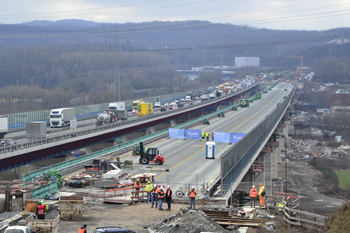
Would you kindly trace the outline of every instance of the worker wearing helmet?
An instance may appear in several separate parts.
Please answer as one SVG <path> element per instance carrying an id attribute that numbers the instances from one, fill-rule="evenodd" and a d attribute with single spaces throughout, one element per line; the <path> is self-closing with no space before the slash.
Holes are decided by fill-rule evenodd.
<path id="1" fill-rule="evenodd" d="M 164 200 L 165 194 L 163 188 L 160 188 L 159 193 L 158 191 L 159 206 L 159 210 L 163 210 L 162 207 L 163 202 Z"/>
<path id="2" fill-rule="evenodd" d="M 206 131 L 206 140 L 209 141 L 209 133 L 210 132 Z"/>
<path id="3" fill-rule="evenodd" d="M 202 141 L 204 141 L 204 137 L 205 137 L 203 130 L 201 134 Z"/>
<path id="4" fill-rule="evenodd" d="M 40 200 L 38 203 L 38 205 L 36 211 L 36 212 L 37 219 L 45 219 L 45 217 L 46 209 L 44 205 L 43 206 Z"/>
<path id="5" fill-rule="evenodd" d="M 150 180 L 149 182 L 148 180 L 146 188 L 147 196 L 147 203 L 151 202 L 151 192 L 153 188 L 153 185 L 150 184 Z"/>
<path id="6" fill-rule="evenodd" d="M 258 195 L 257 191 L 254 185 L 253 184 L 251 191 L 250 190 L 250 195 L 249 195 L 251 198 L 251 207 L 252 207 L 254 206 L 255 208 L 255 201 Z M 253 203 L 254 201 L 254 205 Z"/>
<path id="7" fill-rule="evenodd" d="M 45 216 L 49 208 L 48 205 L 45 204 L 43 200 L 41 200 L 41 204 L 45 207 Z"/>
<path id="8" fill-rule="evenodd" d="M 168 209 L 166 210 L 170 211 L 171 209 L 172 192 L 172 191 L 169 185 L 167 185 L 167 188 L 165 196 L 166 201 L 168 205 Z"/>
<path id="9" fill-rule="evenodd" d="M 193 185 L 192 188 L 190 191 L 190 196 L 189 196 L 191 200 L 191 209 L 193 204 L 193 206 L 194 210 L 195 208 L 195 203 L 196 193 L 195 188 Z"/>
<path id="10" fill-rule="evenodd" d="M 261 207 L 265 207 L 265 201 L 264 196 L 266 195 L 265 188 L 261 182 L 260 184 L 259 195 L 260 205 Z"/>
<path id="11" fill-rule="evenodd" d="M 139 179 L 137 179 L 134 186 L 135 190 L 135 197 L 138 197 L 139 196 L 139 192 L 141 187 L 141 183 L 140 183 Z"/>
<path id="12" fill-rule="evenodd" d="M 157 209 L 158 203 L 158 198 L 159 188 L 158 190 L 157 185 L 154 185 L 152 191 L 152 204 L 151 208 L 153 208 L 155 202 L 155 206 Z"/>

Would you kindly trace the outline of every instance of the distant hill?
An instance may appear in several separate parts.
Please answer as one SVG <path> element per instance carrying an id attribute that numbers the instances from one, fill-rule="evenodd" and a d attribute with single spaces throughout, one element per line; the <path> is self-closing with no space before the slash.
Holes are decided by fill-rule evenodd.
<path id="1" fill-rule="evenodd" d="M 40 20 L 36 20 L 25 23 L 25 25 L 33 26 L 46 27 L 66 28 L 73 29 L 81 29 L 93 27 L 95 27 L 100 23 L 98 23 L 91 21 L 82 20 L 74 19 L 69 19 L 65 20 L 54 21 Z"/>

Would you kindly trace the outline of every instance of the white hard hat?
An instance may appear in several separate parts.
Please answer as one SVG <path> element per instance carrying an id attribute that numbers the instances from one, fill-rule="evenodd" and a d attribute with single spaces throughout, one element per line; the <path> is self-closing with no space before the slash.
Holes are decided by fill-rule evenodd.
<path id="1" fill-rule="evenodd" d="M 251 187 L 256 187 L 254 185 Z"/>
<path id="2" fill-rule="evenodd" d="M 162 187 L 159 189 L 163 191 L 163 188 Z"/>
<path id="3" fill-rule="evenodd" d="M 156 183 L 153 187 L 157 187 Z"/>
<path id="4" fill-rule="evenodd" d="M 167 184 L 167 188 L 170 188 L 169 184 L 168 186 Z"/>
<path id="5" fill-rule="evenodd" d="M 195 186 L 192 186 L 192 189 L 195 189 Z"/>

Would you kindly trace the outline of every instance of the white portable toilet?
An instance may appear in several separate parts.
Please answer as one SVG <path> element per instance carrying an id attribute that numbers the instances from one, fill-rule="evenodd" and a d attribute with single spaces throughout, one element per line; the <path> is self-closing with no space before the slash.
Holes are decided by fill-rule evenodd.
<path id="1" fill-rule="evenodd" d="M 206 159 L 215 159 L 215 142 L 206 142 Z"/>

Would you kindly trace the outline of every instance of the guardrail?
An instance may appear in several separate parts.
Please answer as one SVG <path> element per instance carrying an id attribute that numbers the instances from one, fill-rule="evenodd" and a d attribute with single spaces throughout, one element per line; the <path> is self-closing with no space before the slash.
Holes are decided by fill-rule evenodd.
<path id="1" fill-rule="evenodd" d="M 239 94 L 248 90 L 247 88 L 239 92 L 235 92 L 229 95 L 221 96 L 217 98 L 210 100 L 204 101 L 198 104 L 194 104 L 193 106 L 188 106 L 176 109 L 169 111 L 159 113 L 155 113 L 151 115 L 137 118 L 138 119 L 124 121 L 113 123 L 106 125 L 97 127 L 93 126 L 87 129 L 74 130 L 73 132 L 60 133 L 52 135 L 46 138 L 31 141 L 18 144 L 0 147 L 0 154 L 5 154 L 11 152 L 41 145 L 55 142 L 85 135 L 110 129 L 148 120 L 157 117 L 161 117 L 179 112 L 190 109 L 200 108 L 204 105 L 210 105 L 216 102 L 220 102 L 224 99 L 229 98 L 235 95 Z M 261 83 L 257 83 L 249 88 L 250 90 Z"/>

